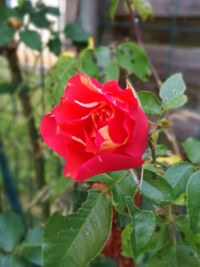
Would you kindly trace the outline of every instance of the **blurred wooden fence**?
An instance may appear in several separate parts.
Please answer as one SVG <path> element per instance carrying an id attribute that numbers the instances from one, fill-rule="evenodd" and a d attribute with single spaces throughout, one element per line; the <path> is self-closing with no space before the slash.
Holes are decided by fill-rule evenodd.
<path id="1" fill-rule="evenodd" d="M 200 84 L 200 0 L 148 0 L 152 5 L 153 11 L 154 13 L 153 18 L 145 22 L 141 22 L 140 24 L 142 32 L 142 38 L 146 49 L 151 59 L 153 64 L 163 78 L 167 77 L 170 74 L 176 72 L 182 72 L 188 84 L 198 88 Z M 117 11 L 117 15 L 114 22 L 110 23 L 108 22 L 101 26 L 106 30 L 103 37 L 103 42 L 108 43 L 113 39 L 119 41 L 124 39 L 126 40 L 128 36 L 133 36 L 132 28 L 129 17 L 123 7 L 123 0 Z M 109 0 L 103 0 L 108 4 Z"/>
<path id="2" fill-rule="evenodd" d="M 200 12 L 200 0 L 162 0 L 164 1 L 156 0 L 150 0 L 154 9 L 155 15 L 154 21 L 147 25 L 148 27 L 143 26 L 143 37 L 146 44 L 147 42 L 147 50 L 149 53 L 155 66 L 160 72 L 161 76 L 176 72 L 181 72 L 183 73 L 187 83 L 196 86 L 200 86 Z"/>
<path id="3" fill-rule="evenodd" d="M 186 80 L 187 84 L 197 87 L 200 85 L 200 4 L 200 0 L 148 0 L 152 5 L 154 13 L 154 17 L 146 22 L 141 23 L 142 34 L 142 38 L 148 53 L 156 69 L 158 69 L 160 75 L 164 78 L 170 74 L 176 72 L 182 72 Z M 123 0 L 121 0 L 121 5 L 118 9 L 116 18 L 114 22 L 110 22 L 108 13 L 111 0 L 95 0 L 98 4 L 96 14 L 99 18 L 99 24 L 100 42 L 109 44 L 114 41 L 120 41 L 125 40 L 130 36 L 132 36 L 132 29 L 129 17 L 123 8 Z M 76 20 L 78 1 L 76 0 L 66 0 L 65 7 L 61 7 L 62 11 L 62 16 L 61 20 L 70 22 Z M 45 68 L 50 68 L 55 61 L 55 57 L 46 50 L 45 50 L 42 57 L 38 63 L 43 62 Z M 22 63 L 27 62 L 27 57 L 32 64 L 38 55 L 29 51 L 24 53 L 24 46 L 21 50 L 20 56 Z M 89 10 L 85 12 L 85 17 L 90 17 Z M 105 16 L 101 16 L 103 12 Z"/>

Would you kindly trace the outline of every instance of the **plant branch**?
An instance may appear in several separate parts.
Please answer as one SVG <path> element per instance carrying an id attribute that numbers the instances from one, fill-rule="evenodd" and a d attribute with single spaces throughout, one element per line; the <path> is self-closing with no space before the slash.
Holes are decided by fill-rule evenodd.
<path id="1" fill-rule="evenodd" d="M 172 238 L 173 244 L 175 247 L 176 245 L 176 234 L 174 222 L 172 210 L 172 206 L 171 203 L 168 207 L 168 219 L 169 223 L 171 226 L 170 231 L 171 229 L 170 233 Z"/>
<path id="2" fill-rule="evenodd" d="M 130 0 L 125 0 L 125 1 L 127 5 L 130 17 L 132 23 L 133 31 L 134 29 L 135 38 L 136 42 L 140 45 L 143 50 L 145 50 L 144 47 L 142 40 L 141 33 L 138 22 L 139 22 L 138 17 L 137 17 L 135 12 L 132 6 L 132 1 Z M 151 68 L 152 74 L 154 78 L 158 88 L 159 89 L 162 83 L 160 78 L 150 59 L 151 58 L 148 58 L 150 67 Z"/>
<path id="3" fill-rule="evenodd" d="M 39 140 L 38 131 L 36 127 L 35 119 L 33 115 L 33 108 L 31 102 L 30 96 L 28 90 L 29 89 L 24 87 L 20 90 L 19 95 L 19 99 L 20 99 L 23 110 L 24 116 L 26 117 L 27 121 L 29 134 L 33 152 L 33 157 L 35 169 L 36 178 L 37 186 L 39 190 L 45 186 L 45 176 L 44 163 L 45 165 L 44 158 L 42 148 Z M 21 71 L 19 65 L 19 63 L 17 55 L 17 48 L 16 44 L 11 46 L 7 46 L 5 49 L 5 54 L 9 64 L 10 72 L 11 70 L 12 83 L 17 87 L 21 84 L 23 83 L 23 79 Z M 49 206 L 48 202 L 44 202 L 42 206 L 42 212 L 43 220 L 47 219 L 49 215 Z"/>

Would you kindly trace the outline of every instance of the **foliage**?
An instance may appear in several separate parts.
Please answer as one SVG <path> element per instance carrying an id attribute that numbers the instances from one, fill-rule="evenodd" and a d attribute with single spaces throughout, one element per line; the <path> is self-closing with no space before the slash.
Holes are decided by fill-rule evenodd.
<path id="1" fill-rule="evenodd" d="M 43 229 L 40 227 L 30 229 L 26 233 L 24 223 L 21 218 L 14 213 L 10 211 L 6 211 L 0 215 L 0 231 L 1 235 L 0 246 L 1 250 L 0 255 L 0 263 L 2 267 L 9 267 L 13 266 L 22 267 L 28 266 L 32 267 L 36 267 L 41 265 L 41 248 Z M 22 244 L 22 240 L 24 240 Z"/>
<path id="2" fill-rule="evenodd" d="M 143 20 L 145 20 L 150 17 L 151 17 L 153 12 L 152 9 L 152 8 L 148 0 L 127 0 L 129 1 L 124 1 L 124 6 L 126 10 L 129 3 L 137 13 L 138 14 L 140 15 Z M 119 0 L 112 0 L 111 2 L 110 15 L 113 20 L 118 6 L 120 2 Z"/>
<path id="3" fill-rule="evenodd" d="M 82 72 L 95 78 L 102 82 L 105 82 L 113 79 L 118 80 L 119 78 L 120 68 L 126 68 L 130 74 L 135 74 L 140 80 L 146 81 L 150 74 L 150 69 L 147 57 L 143 50 L 139 48 L 136 44 L 132 43 L 125 43 L 118 45 L 115 49 L 108 47 L 101 46 L 94 49 L 89 48 L 85 49 L 81 52 L 79 57 L 74 57 L 70 55 L 63 53 L 58 59 L 55 65 L 48 73 L 46 77 L 45 86 L 45 96 L 47 104 L 52 106 L 58 103 L 60 97 L 68 79 L 73 75 L 78 72 Z"/>
<path id="4" fill-rule="evenodd" d="M 109 236 L 110 229 L 112 221 L 112 213 L 110 201 L 103 196 L 103 194 L 97 191 L 89 191 L 87 200 L 79 210 L 77 213 L 64 217 L 58 214 L 54 214 L 48 222 L 45 228 L 43 250 L 44 262 L 44 266 L 50 266 L 69 266 L 76 267 L 87 266 L 89 262 L 97 256 L 102 249 Z M 68 241 L 66 243 L 66 237 Z"/>
<path id="5" fill-rule="evenodd" d="M 30 27 L 35 26 L 40 29 L 45 29 L 51 32 L 52 36 L 57 33 L 51 29 L 52 19 L 49 19 L 49 15 L 54 16 L 59 16 L 59 9 L 55 7 L 51 6 L 47 6 L 42 3 L 37 2 L 35 8 L 30 1 L 21 1 L 18 6 L 14 8 L 10 8 L 6 6 L 1 7 L 0 32 L 1 36 L 0 47 L 3 47 L 11 42 L 13 38 L 15 33 L 18 32 L 20 39 L 19 41 L 25 43 L 29 47 L 34 50 L 41 51 L 42 47 L 42 42 L 41 37 L 37 30 Z M 60 47 L 58 47 L 60 42 L 60 37 L 58 36 L 54 39 L 54 43 L 51 39 L 47 44 L 53 53 L 58 54 L 58 49 L 60 53 Z M 23 23 L 25 19 L 29 21 L 23 28 Z"/>

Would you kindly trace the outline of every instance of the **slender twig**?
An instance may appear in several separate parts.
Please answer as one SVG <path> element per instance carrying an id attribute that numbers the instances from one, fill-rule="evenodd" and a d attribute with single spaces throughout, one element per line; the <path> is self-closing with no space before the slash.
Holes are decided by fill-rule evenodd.
<path id="1" fill-rule="evenodd" d="M 128 0 L 125 0 L 125 1 L 127 5 L 130 17 L 132 23 L 133 31 L 134 29 L 135 38 L 136 42 L 140 45 L 143 50 L 145 50 L 142 40 L 138 17 L 137 17 L 135 12 L 132 6 L 132 1 Z M 162 83 L 157 72 L 152 63 L 150 58 L 148 58 L 150 67 L 152 72 L 152 74 L 156 82 L 158 89 L 159 89 Z"/>
<path id="2" fill-rule="evenodd" d="M 19 99 L 20 99 L 23 110 L 24 116 L 26 117 L 29 134 L 33 151 L 33 157 L 35 168 L 35 172 L 36 176 L 37 186 L 39 190 L 45 186 L 45 180 L 44 157 L 41 144 L 39 138 L 38 131 L 36 127 L 36 121 L 35 123 L 34 113 L 30 97 L 28 90 L 28 88 L 22 88 L 19 93 Z M 12 83 L 17 87 L 21 84 L 23 83 L 23 79 L 17 55 L 17 48 L 18 47 L 14 46 L 10 48 L 8 47 L 5 48 L 5 54 L 9 64 L 10 72 L 11 70 Z M 42 212 L 43 220 L 47 219 L 49 215 L 49 206 L 48 202 L 46 202 L 42 204 Z"/>
<path id="3" fill-rule="evenodd" d="M 172 146 L 172 148 L 174 152 L 176 155 L 181 156 L 181 154 L 177 140 L 177 139 L 175 135 L 172 130 L 172 128 L 169 132 L 169 130 L 164 131 L 165 134 L 167 138 L 170 142 Z"/>
<path id="4" fill-rule="evenodd" d="M 156 162 L 156 158 L 155 149 L 152 143 L 152 141 L 150 137 L 149 139 L 149 143 L 148 141 L 151 152 L 153 164 L 154 163 Z"/>
<path id="5" fill-rule="evenodd" d="M 175 245 L 176 247 L 176 234 L 174 220 L 172 210 L 172 205 L 169 205 L 168 208 L 168 219 L 169 223 L 171 226 L 170 231 L 174 247 Z"/>
<path id="6" fill-rule="evenodd" d="M 25 210 L 29 210 L 40 202 L 42 202 L 42 200 L 49 191 L 50 189 L 51 188 L 47 185 L 39 191 L 36 195 L 35 198 L 31 199 L 33 200 L 25 206 Z"/>
<path id="7" fill-rule="evenodd" d="M 140 182 L 136 174 L 133 169 L 130 169 L 130 171 L 131 173 L 137 188 L 139 189 L 140 187 L 139 186 Z"/>
<path id="8" fill-rule="evenodd" d="M 144 174 L 144 166 L 143 164 L 141 168 L 140 179 L 139 185 L 140 191 L 142 186 Z"/>

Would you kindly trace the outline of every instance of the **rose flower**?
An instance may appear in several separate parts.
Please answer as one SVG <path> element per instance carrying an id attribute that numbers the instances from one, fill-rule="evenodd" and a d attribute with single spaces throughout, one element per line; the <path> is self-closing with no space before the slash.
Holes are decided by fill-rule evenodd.
<path id="1" fill-rule="evenodd" d="M 109 81 L 102 85 L 94 79 L 84 74 L 77 74 L 68 80 L 66 88 L 59 104 L 53 108 L 52 112 L 44 116 L 41 123 L 41 135 L 44 141 L 48 146 L 65 159 L 66 163 L 64 174 L 77 181 L 82 181 L 90 177 L 101 173 L 126 169 L 135 168 L 143 164 L 142 157 L 147 144 L 148 128 L 148 124 L 146 116 L 133 92 L 129 87 L 124 90 L 122 90 L 116 81 Z"/>

